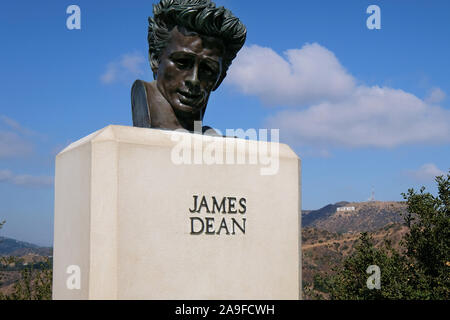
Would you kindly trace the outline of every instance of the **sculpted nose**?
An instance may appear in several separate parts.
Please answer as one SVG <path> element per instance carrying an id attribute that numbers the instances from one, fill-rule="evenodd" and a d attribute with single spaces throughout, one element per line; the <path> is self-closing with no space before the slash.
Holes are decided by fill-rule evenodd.
<path id="1" fill-rule="evenodd" d="M 194 66 L 191 70 L 191 71 L 185 81 L 186 85 L 190 91 L 194 94 L 196 94 L 200 92 L 200 82 L 198 76 L 198 66 Z"/>

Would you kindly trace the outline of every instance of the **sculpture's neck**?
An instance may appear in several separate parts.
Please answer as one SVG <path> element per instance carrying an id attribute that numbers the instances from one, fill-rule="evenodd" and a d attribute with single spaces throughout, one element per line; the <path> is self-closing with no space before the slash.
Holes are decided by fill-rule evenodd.
<path id="1" fill-rule="evenodd" d="M 169 130 L 184 129 L 190 131 L 194 131 L 194 121 L 202 121 L 203 114 L 199 113 L 190 115 L 177 115 L 174 110 L 158 89 L 156 85 L 156 81 L 151 82 L 146 82 L 147 100 L 148 101 L 149 113 L 151 121 L 151 128 L 171 129 Z"/>

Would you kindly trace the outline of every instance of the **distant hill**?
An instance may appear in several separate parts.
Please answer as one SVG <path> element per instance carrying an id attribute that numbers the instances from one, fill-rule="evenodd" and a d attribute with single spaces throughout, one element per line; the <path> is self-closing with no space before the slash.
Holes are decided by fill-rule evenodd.
<path id="1" fill-rule="evenodd" d="M 0 237 L 0 258 L 14 256 L 17 258 L 14 262 L 9 261 L 9 259 L 0 259 L 0 295 L 4 294 L 11 295 L 15 290 L 15 286 L 21 278 L 21 273 L 24 268 L 31 266 L 38 269 L 42 267 L 42 263 L 46 265 L 48 257 L 52 255 L 52 248 L 45 247 L 41 247 L 37 245 L 4 237 Z"/>
<path id="2" fill-rule="evenodd" d="M 52 248 L 43 247 L 33 244 L 13 239 L 0 236 L 0 256 L 23 256 L 29 254 L 35 254 L 44 256 L 48 256 L 52 255 Z"/>
<path id="3" fill-rule="evenodd" d="M 332 214 L 336 212 L 337 208 L 342 206 L 346 206 L 349 202 L 344 201 L 333 204 L 330 204 L 320 209 L 316 210 L 303 210 L 302 213 L 302 227 L 306 227 L 313 226 L 316 221 L 319 220 L 324 220 L 331 216 Z"/>
<path id="4" fill-rule="evenodd" d="M 302 213 L 302 227 L 312 227 L 323 230 L 340 233 L 357 232 L 374 231 L 392 223 L 403 223 L 404 219 L 402 215 L 407 213 L 405 202 L 390 202 L 374 201 L 372 202 L 363 202 L 359 203 L 345 202 L 339 202 L 335 204 L 330 204 L 318 210 L 308 211 Z M 355 207 L 354 211 L 337 212 L 337 207 Z"/>

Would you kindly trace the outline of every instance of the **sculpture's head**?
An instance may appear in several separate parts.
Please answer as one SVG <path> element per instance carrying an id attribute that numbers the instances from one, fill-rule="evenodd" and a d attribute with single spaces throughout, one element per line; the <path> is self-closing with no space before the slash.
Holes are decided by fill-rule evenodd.
<path id="1" fill-rule="evenodd" d="M 159 90 L 177 114 L 183 114 L 204 113 L 211 92 L 219 86 L 225 77 L 229 67 L 246 40 L 246 27 L 230 11 L 222 7 L 217 8 L 210 0 L 161 0 L 159 4 L 153 6 L 154 17 L 149 19 L 148 35 L 150 64 Z"/>

